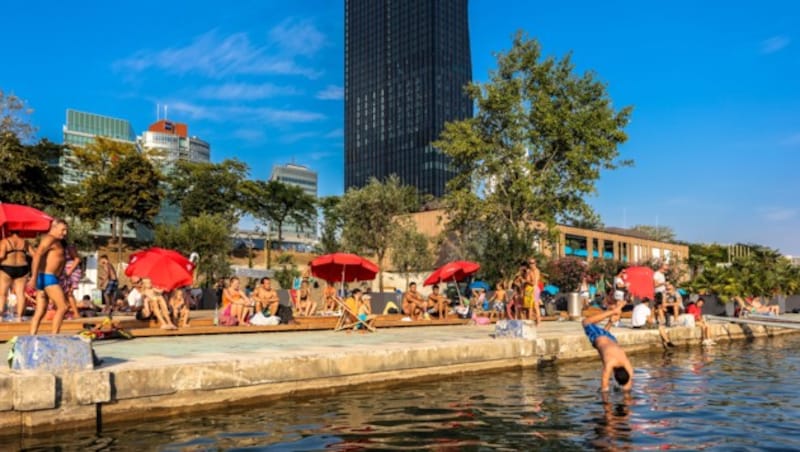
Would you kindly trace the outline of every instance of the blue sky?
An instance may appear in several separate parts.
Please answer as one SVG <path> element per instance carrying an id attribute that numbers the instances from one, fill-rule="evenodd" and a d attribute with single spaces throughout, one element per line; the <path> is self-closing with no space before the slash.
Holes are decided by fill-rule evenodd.
<path id="1" fill-rule="evenodd" d="M 492 52 L 508 48 L 514 31 L 522 28 L 541 41 L 545 53 L 560 56 L 571 50 L 579 70 L 593 69 L 607 85 L 616 106 L 635 106 L 622 156 L 635 160 L 635 167 L 604 174 L 591 201 L 607 225 L 661 224 L 673 227 L 680 239 L 691 241 L 749 241 L 776 247 L 789 254 L 800 255 L 800 65 L 800 2 L 661 2 L 609 1 L 544 2 L 472 0 L 469 6 L 474 78 L 483 81 L 495 62 Z M 218 1 L 164 2 L 140 1 L 110 9 L 108 2 L 13 2 L 3 7 L 7 19 L 0 29 L 5 61 L 0 67 L 0 87 L 28 100 L 41 135 L 60 142 L 67 107 L 130 119 L 138 134 L 156 119 L 156 103 L 168 105 L 170 119 L 189 123 L 190 133 L 211 142 L 213 161 L 235 156 L 251 165 L 251 177 L 265 178 L 274 165 L 294 161 L 320 171 L 320 195 L 341 194 L 343 182 L 343 0 L 238 1 L 223 9 Z"/>

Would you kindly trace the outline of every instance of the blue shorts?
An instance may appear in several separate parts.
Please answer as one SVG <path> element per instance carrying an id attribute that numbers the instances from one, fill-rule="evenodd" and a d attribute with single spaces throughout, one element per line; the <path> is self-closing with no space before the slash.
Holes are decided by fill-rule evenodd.
<path id="1" fill-rule="evenodd" d="M 118 281 L 116 280 L 109 280 L 103 292 L 104 294 L 113 295 L 116 293 L 118 286 Z"/>
<path id="2" fill-rule="evenodd" d="M 53 274 L 41 273 L 37 275 L 36 286 L 37 290 L 43 290 L 47 287 L 54 285 L 59 285 L 59 278 Z"/>
<path id="3" fill-rule="evenodd" d="M 610 339 L 616 343 L 617 341 L 615 337 L 608 331 L 602 328 L 595 324 L 584 325 L 584 331 L 589 340 L 592 345 L 596 347 L 595 343 L 599 337 L 604 336 Z"/>

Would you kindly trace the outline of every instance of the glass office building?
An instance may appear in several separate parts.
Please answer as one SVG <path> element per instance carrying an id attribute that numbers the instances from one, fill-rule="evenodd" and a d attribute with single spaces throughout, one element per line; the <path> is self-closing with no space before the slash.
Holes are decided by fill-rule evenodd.
<path id="1" fill-rule="evenodd" d="M 372 176 L 382 180 L 392 174 L 398 175 L 403 183 L 417 187 L 421 191 L 438 197 L 444 194 L 446 184 L 455 173 L 447 157 L 430 145 L 439 136 L 446 122 L 468 118 L 472 115 L 472 101 L 464 94 L 463 87 L 472 80 L 467 0 L 345 0 L 345 188 L 364 186 Z"/>
<path id="2" fill-rule="evenodd" d="M 290 164 L 273 166 L 272 173 L 270 179 L 281 182 L 285 184 L 300 187 L 307 194 L 316 199 L 318 191 L 318 173 L 302 165 Z M 312 220 L 310 227 L 301 227 L 289 221 L 283 224 L 282 231 L 283 247 L 286 249 L 292 249 L 300 251 L 310 251 L 317 242 L 317 218 Z M 273 239 L 277 238 L 277 231 L 272 231 L 271 235 Z"/>
<path id="3" fill-rule="evenodd" d="M 64 184 L 71 185 L 79 183 L 85 176 L 78 171 L 75 164 L 69 147 L 83 147 L 95 140 L 97 136 L 136 145 L 136 137 L 132 126 L 129 121 L 96 114 L 68 109 L 66 113 L 66 123 L 63 127 L 63 143 L 68 146 L 59 160 L 59 165 L 62 169 L 62 180 Z"/>

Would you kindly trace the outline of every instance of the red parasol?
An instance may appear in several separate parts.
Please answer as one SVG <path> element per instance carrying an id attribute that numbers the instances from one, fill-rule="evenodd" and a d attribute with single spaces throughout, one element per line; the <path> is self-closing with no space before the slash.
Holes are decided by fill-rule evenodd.
<path id="1" fill-rule="evenodd" d="M 31 235 L 23 233 L 32 233 L 47 232 L 50 228 L 53 218 L 41 211 L 32 207 L 16 204 L 0 203 L 0 223 L 3 235 L 7 235 L 11 231 L 19 231 L 25 235 Z"/>
<path id="2" fill-rule="evenodd" d="M 653 270 L 648 267 L 639 266 L 637 267 L 628 267 L 626 271 L 629 293 L 634 296 L 640 298 L 648 298 L 653 301 L 654 297 L 654 291 Z"/>
<path id="3" fill-rule="evenodd" d="M 154 247 L 149 249 L 137 252 L 132 254 L 125 272 L 127 276 L 147 277 L 151 279 L 153 286 L 169 291 L 179 287 L 191 285 L 193 281 L 193 272 L 195 264 L 178 252 L 161 248 Z"/>
<path id="4" fill-rule="evenodd" d="M 480 265 L 477 263 L 469 261 L 455 261 L 450 263 L 446 264 L 432 272 L 423 284 L 426 286 L 436 284 L 442 281 L 450 281 L 448 280 L 461 281 L 480 270 Z"/>
<path id="5" fill-rule="evenodd" d="M 334 282 L 345 281 L 345 282 L 373 280 L 379 270 L 378 266 L 369 260 L 353 254 L 341 253 L 334 253 L 318 257 L 311 262 L 311 271 L 314 276 L 324 280 Z"/>

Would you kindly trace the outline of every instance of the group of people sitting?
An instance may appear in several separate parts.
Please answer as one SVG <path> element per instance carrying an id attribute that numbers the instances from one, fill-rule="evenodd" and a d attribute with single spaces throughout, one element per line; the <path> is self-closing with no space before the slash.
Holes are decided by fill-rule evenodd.
<path id="1" fill-rule="evenodd" d="M 136 319 L 142 321 L 156 320 L 160 328 L 172 330 L 189 326 L 189 318 L 190 308 L 187 298 L 191 296 L 183 289 L 176 289 L 168 292 L 154 286 L 149 278 L 132 277 L 130 282 L 131 288 L 127 295 L 127 301 L 129 312 L 135 313 Z"/>

